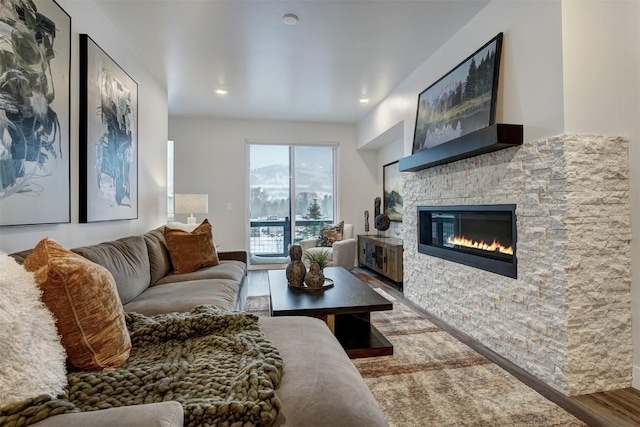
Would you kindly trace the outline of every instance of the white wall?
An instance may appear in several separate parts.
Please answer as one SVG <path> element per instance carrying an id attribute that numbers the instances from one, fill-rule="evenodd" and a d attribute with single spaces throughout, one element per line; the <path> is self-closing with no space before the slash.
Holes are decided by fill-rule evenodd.
<path id="1" fill-rule="evenodd" d="M 394 161 L 398 160 L 404 156 L 404 142 L 403 138 L 394 141 L 388 145 L 378 150 L 378 167 L 379 173 L 377 182 L 380 189 L 384 188 L 383 187 L 383 166 Z"/>
<path id="2" fill-rule="evenodd" d="M 616 134 L 623 132 L 627 135 L 629 129 L 625 103 L 626 85 L 633 82 L 625 81 L 624 74 L 626 58 L 624 50 L 629 48 L 624 32 L 625 8 L 623 2 L 586 1 L 582 2 L 564 1 L 562 5 L 562 30 L 565 133 Z M 628 41 L 634 41 L 632 36 Z"/>
<path id="3" fill-rule="evenodd" d="M 104 16 L 93 1 L 58 0 L 59 5 L 72 17 L 71 112 L 71 224 L 0 227 L 0 250 L 11 252 L 30 248 L 47 235 L 67 247 L 73 247 L 95 243 L 132 234 L 139 234 L 161 224 L 166 219 L 166 148 L 168 113 L 166 89 L 154 79 L 126 42 Z M 126 71 L 138 83 L 139 97 L 139 130 L 138 141 L 139 169 L 138 181 L 139 219 L 87 224 L 78 224 L 78 171 L 79 167 L 78 144 L 78 64 L 78 33 L 86 33 Z"/>
<path id="4" fill-rule="evenodd" d="M 363 210 L 373 208 L 373 198 L 381 192 L 377 190 L 377 156 L 375 151 L 356 151 L 355 125 L 296 122 L 208 118 L 169 117 L 169 135 L 175 142 L 175 192 L 209 193 L 209 212 L 207 216 L 213 224 L 215 241 L 225 249 L 246 249 L 248 212 L 247 197 L 246 140 L 288 143 L 339 142 L 338 160 L 339 219 L 354 224 L 356 233 L 364 233 Z"/>
<path id="5" fill-rule="evenodd" d="M 411 154 L 417 95 L 499 31 L 504 32 L 499 103 L 497 122 L 524 124 L 525 142 L 567 133 L 582 133 L 629 136 L 631 227 L 634 237 L 640 234 L 640 103 L 640 3 L 624 1 L 564 1 L 491 2 L 437 52 L 417 69 L 389 96 L 358 124 L 358 147 L 375 146 L 379 137 L 401 120 L 405 123 L 405 155 Z M 640 243 L 635 238 L 632 242 L 632 314 L 640 311 Z M 633 315 L 634 353 L 634 387 L 640 388 L 640 316 Z"/>
<path id="6" fill-rule="evenodd" d="M 624 55 L 625 64 L 624 69 L 625 92 L 624 106 L 625 122 L 628 127 L 629 145 L 631 225 L 632 236 L 640 236 L 640 2 L 626 2 L 623 9 Z M 632 284 L 631 288 L 632 302 L 632 327 L 634 348 L 633 361 L 634 366 L 633 379 L 633 387 L 640 389 L 640 316 L 636 315 L 640 310 L 640 239 L 636 238 L 631 240 L 632 268 Z"/>
<path id="7" fill-rule="evenodd" d="M 405 155 L 411 154 L 418 94 L 444 75 L 481 46 L 500 32 L 504 32 L 498 106 L 496 121 L 504 123 L 524 124 L 525 140 L 532 140 L 560 134 L 563 128 L 563 114 L 562 43 L 561 3 L 557 1 L 521 1 L 515 2 L 493 1 L 482 10 L 461 30 L 448 41 L 431 57 L 420 66 L 369 114 L 358 123 L 358 147 L 365 148 L 370 144 L 376 145 L 376 138 L 399 122 L 404 120 Z"/>

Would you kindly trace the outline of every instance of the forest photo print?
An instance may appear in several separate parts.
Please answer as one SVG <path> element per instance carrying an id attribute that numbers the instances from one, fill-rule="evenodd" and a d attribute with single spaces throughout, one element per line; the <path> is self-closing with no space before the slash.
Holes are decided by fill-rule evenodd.
<path id="1" fill-rule="evenodd" d="M 502 32 L 466 59 L 447 74 L 422 92 L 419 96 L 412 154 L 414 154 L 488 126 L 494 124 L 502 41 Z"/>

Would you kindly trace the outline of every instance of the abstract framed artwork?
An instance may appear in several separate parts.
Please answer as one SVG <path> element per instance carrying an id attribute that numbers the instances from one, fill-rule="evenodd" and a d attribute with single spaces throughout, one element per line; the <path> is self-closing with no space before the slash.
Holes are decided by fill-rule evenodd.
<path id="1" fill-rule="evenodd" d="M 384 213 L 388 216 L 391 221 L 402 221 L 403 219 L 402 177 L 399 168 L 399 161 L 396 161 L 383 166 L 383 183 L 384 205 Z"/>
<path id="2" fill-rule="evenodd" d="M 80 194 L 79 217 L 81 223 L 119 220 L 138 219 L 138 90 L 137 83 L 108 55 L 87 34 L 80 34 Z"/>
<path id="3" fill-rule="evenodd" d="M 70 223 L 70 87 L 71 53 L 71 18 L 54 0 L 3 0 L 0 17 L 0 226 Z"/>
<path id="4" fill-rule="evenodd" d="M 426 89 L 419 95 L 414 134 L 412 154 L 430 148 L 491 125 L 495 123 L 495 119 L 501 51 L 503 34 L 499 34 Z"/>

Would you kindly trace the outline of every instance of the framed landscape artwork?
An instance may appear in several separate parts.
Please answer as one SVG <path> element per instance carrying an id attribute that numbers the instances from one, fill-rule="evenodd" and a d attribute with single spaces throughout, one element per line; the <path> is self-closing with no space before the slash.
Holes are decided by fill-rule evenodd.
<path id="1" fill-rule="evenodd" d="M 138 218 L 138 84 L 86 34 L 80 34 L 80 208 L 80 223 L 130 219 Z"/>
<path id="2" fill-rule="evenodd" d="M 475 52 L 419 95 L 412 152 L 414 154 L 491 125 L 495 123 L 495 119 L 501 51 L 503 34 L 499 34 Z"/>
<path id="3" fill-rule="evenodd" d="M 0 25 L 3 29 L 0 63 L 0 157 L 0 226 L 63 223 L 70 223 L 70 105 L 71 17 L 53 0 L 37 0 L 30 2 L 12 0 L 3 3 L 0 15 Z"/>
<path id="4" fill-rule="evenodd" d="M 383 166 L 383 183 L 384 205 L 384 213 L 388 216 L 391 221 L 402 221 L 403 217 L 402 179 L 399 169 L 399 161 L 396 161 Z"/>

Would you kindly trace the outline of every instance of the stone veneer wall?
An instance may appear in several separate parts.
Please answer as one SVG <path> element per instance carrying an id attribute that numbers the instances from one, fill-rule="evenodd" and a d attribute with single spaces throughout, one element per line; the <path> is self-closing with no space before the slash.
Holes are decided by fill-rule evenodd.
<path id="1" fill-rule="evenodd" d="M 563 135 L 542 140 L 526 142 L 520 147 L 507 149 L 404 175 L 404 293 L 411 300 L 565 394 L 575 395 L 631 386 L 632 358 L 630 276 L 630 244 L 631 234 L 629 204 L 628 142 L 625 138 L 588 135 Z M 417 205 L 433 205 L 516 204 L 518 280 L 422 254 L 417 251 Z"/>

